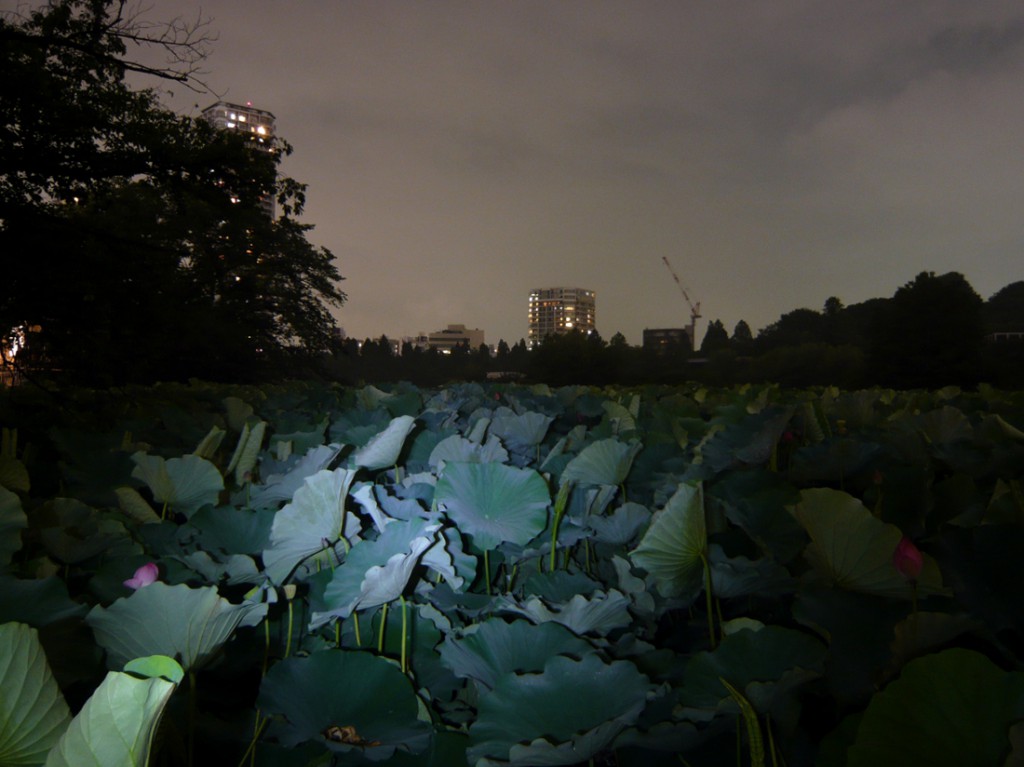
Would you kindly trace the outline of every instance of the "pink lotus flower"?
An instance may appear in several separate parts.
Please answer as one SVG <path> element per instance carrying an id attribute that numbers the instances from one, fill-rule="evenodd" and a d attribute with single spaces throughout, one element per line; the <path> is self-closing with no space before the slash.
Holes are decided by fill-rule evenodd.
<path id="1" fill-rule="evenodd" d="M 897 546 L 893 555 L 893 564 L 895 568 L 903 577 L 912 582 L 916 581 L 921 572 L 923 565 L 923 555 L 909 538 L 903 536 Z"/>
<path id="2" fill-rule="evenodd" d="M 159 574 L 158 566 L 154 563 L 148 563 L 138 568 L 133 577 L 123 582 L 124 587 L 136 590 L 149 585 L 158 580 Z"/>

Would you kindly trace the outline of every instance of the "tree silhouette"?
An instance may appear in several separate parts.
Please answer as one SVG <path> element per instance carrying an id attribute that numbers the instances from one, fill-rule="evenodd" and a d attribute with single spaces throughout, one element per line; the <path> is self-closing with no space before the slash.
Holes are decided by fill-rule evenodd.
<path id="1" fill-rule="evenodd" d="M 716 319 L 709 323 L 706 333 L 700 347 L 700 353 L 706 354 L 728 348 L 729 342 L 728 332 L 721 320 Z"/>
<path id="2" fill-rule="evenodd" d="M 97 384 L 196 376 L 240 380 L 285 369 L 294 372 L 298 361 L 329 350 L 336 326 L 328 308 L 345 300 L 330 253 L 307 242 L 309 226 L 296 221 L 304 203 L 304 186 L 277 176 L 279 161 L 291 148 L 279 141 L 272 152 L 254 152 L 240 135 L 218 132 L 203 121 L 181 117 L 161 107 L 154 92 L 131 90 L 124 80 L 126 71 L 148 71 L 126 59 L 126 40 L 149 41 L 182 54 L 182 68 L 149 72 L 189 82 L 191 69 L 188 28 L 150 26 L 125 12 L 125 4 L 108 0 L 58 0 L 25 15 L 0 17 L 0 214 L 4 288 L 0 293 L 0 334 L 17 334 L 30 327 L 34 358 L 76 380 Z M 272 221 L 259 203 L 268 194 L 276 195 L 284 216 Z"/>
<path id="3" fill-rule="evenodd" d="M 877 314 L 870 334 L 869 363 L 872 375 L 878 382 L 901 388 L 934 387 L 949 385 L 973 386 L 982 378 L 981 350 L 984 334 L 982 300 L 961 274 L 953 272 L 938 276 L 933 272 L 922 272 L 912 281 L 897 290 L 892 299 Z"/>

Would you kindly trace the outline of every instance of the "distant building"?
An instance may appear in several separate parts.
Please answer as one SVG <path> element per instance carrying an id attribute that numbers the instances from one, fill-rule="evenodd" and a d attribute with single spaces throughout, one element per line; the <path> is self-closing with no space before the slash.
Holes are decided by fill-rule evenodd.
<path id="1" fill-rule="evenodd" d="M 689 328 L 668 328 L 648 329 L 644 328 L 643 333 L 643 349 L 652 350 L 660 354 L 666 354 L 683 350 L 689 351 L 694 348 Z"/>
<path id="2" fill-rule="evenodd" d="M 463 324 L 449 324 L 444 330 L 440 330 L 418 336 L 415 340 L 415 344 L 421 348 L 435 349 L 447 354 L 451 352 L 455 347 L 465 344 L 472 350 L 477 350 L 480 346 L 485 344 L 483 329 L 469 329 Z"/>
<path id="3" fill-rule="evenodd" d="M 596 296 L 593 291 L 580 288 L 554 287 L 536 289 L 530 292 L 528 315 L 528 346 L 533 349 L 540 344 L 546 336 L 561 334 L 577 329 L 586 335 L 595 331 Z"/>
<path id="4" fill-rule="evenodd" d="M 251 139 L 254 147 L 263 151 L 274 151 L 273 139 L 275 135 L 276 119 L 271 112 L 253 107 L 250 101 L 245 106 L 228 102 L 219 101 L 202 110 L 202 117 L 219 129 L 245 134 Z M 276 210 L 273 194 L 261 199 L 262 205 L 271 218 L 275 217 Z"/>

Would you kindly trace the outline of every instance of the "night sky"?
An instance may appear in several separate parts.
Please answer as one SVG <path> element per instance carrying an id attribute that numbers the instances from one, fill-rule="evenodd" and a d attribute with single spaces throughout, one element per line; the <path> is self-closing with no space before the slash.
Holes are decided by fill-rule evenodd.
<path id="1" fill-rule="evenodd" d="M 820 308 L 831 294 L 848 304 L 889 295 L 921 271 L 961 271 L 983 298 L 1024 276 L 1024 3 L 1013 1 L 705 1 L 317 2 L 310 0 L 159 0 L 149 18 L 208 16 L 218 38 L 203 68 L 214 95 L 173 88 L 166 105 L 193 115 L 219 97 L 269 110 L 295 151 L 283 164 L 283 172 L 309 185 L 306 221 L 316 225 L 309 239 L 335 253 L 349 301 L 336 315 L 349 336 L 398 338 L 459 323 L 484 329 L 489 343 L 526 337 L 527 292 L 534 287 L 565 285 L 596 290 L 598 331 L 608 340 L 617 330 L 639 345 L 643 328 L 685 326 L 690 312 L 661 257 L 668 257 L 703 314 L 697 338 L 716 317 L 730 330 L 742 318 L 756 331 L 796 307 Z"/>

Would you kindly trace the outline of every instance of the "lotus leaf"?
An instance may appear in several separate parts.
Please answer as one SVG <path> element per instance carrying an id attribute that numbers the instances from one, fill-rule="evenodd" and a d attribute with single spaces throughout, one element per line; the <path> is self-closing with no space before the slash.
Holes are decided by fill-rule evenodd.
<path id="1" fill-rule="evenodd" d="M 35 629 L 19 623 L 0 624 L 0 767 L 41 764 L 50 750 L 60 738 L 71 719 L 70 711 L 51 672 Z"/>
<path id="2" fill-rule="evenodd" d="M 263 509 L 254 510 L 225 506 L 221 507 L 203 507 L 189 521 L 189 525 L 199 532 L 198 542 L 202 549 L 209 552 L 220 551 L 229 554 L 258 554 L 267 547 L 275 515 L 272 511 Z"/>
<path id="3" fill-rule="evenodd" d="M 220 493 L 224 488 L 223 478 L 215 465 L 198 456 L 189 454 L 178 458 L 166 459 L 139 451 L 131 456 L 136 465 L 132 472 L 132 476 L 141 480 L 149 487 L 157 503 L 166 503 L 173 511 L 181 513 L 188 517 L 203 505 L 216 503 Z"/>
<path id="4" fill-rule="evenodd" d="M 505 541 L 523 545 L 543 531 L 547 523 L 550 493 L 542 477 L 533 469 L 521 469 L 497 463 L 448 463 L 437 483 L 435 498 L 439 508 L 445 511 L 462 532 L 470 536 L 477 547 L 489 551 Z"/>
<path id="5" fill-rule="evenodd" d="M 392 419 L 389 424 L 384 430 L 373 437 L 362 447 L 357 450 L 351 458 L 351 465 L 368 469 L 374 471 L 392 467 L 396 464 L 406 438 L 415 425 L 415 418 L 408 415 L 403 415 Z"/>
<path id="6" fill-rule="evenodd" d="M 428 548 L 421 558 L 422 565 L 441 575 L 454 591 L 458 591 L 472 583 L 476 576 L 477 566 L 477 558 L 464 551 L 462 539 L 457 529 L 449 527 L 441 530 L 439 544 Z"/>
<path id="7" fill-rule="evenodd" d="M 120 487 L 115 489 L 119 507 L 126 516 L 139 524 L 160 524 L 160 517 L 138 491 L 131 487 Z"/>
<path id="8" fill-rule="evenodd" d="M 689 707 L 716 708 L 731 695 L 719 680 L 723 677 L 742 692 L 753 682 L 776 682 L 786 673 L 796 668 L 811 672 L 815 677 L 822 671 L 827 652 L 826 647 L 817 639 L 800 631 L 776 626 L 766 626 L 758 630 L 742 629 L 726 635 L 716 649 L 695 654 L 687 664 L 680 701 Z"/>
<path id="9" fill-rule="evenodd" d="M 377 540 L 363 540 L 352 547 L 341 564 L 335 568 L 323 594 L 323 609 L 316 608 L 314 623 L 321 623 L 331 616 L 347 617 L 353 610 L 370 608 L 391 602 L 401 596 L 407 585 L 413 570 L 426 550 L 437 544 L 439 524 L 420 519 L 406 522 L 394 521 L 387 525 Z"/>
<path id="10" fill-rule="evenodd" d="M 268 441 L 268 446 L 271 451 L 276 451 L 279 444 L 288 444 L 288 452 L 293 452 L 299 455 L 306 455 L 309 451 L 324 445 L 325 435 L 329 420 L 325 417 L 318 423 L 312 425 L 305 429 L 296 430 L 288 433 L 274 433 Z"/>
<path id="11" fill-rule="evenodd" d="M 538 597 L 529 598 L 522 604 L 510 597 L 505 597 L 497 602 L 501 609 L 525 616 L 538 623 L 552 621 L 562 624 L 578 635 L 593 633 L 603 636 L 618 628 L 630 625 L 632 618 L 629 611 L 630 600 L 619 591 L 612 589 L 607 592 L 597 591 L 589 598 L 577 594 L 566 603 L 550 608 Z"/>
<path id="12" fill-rule="evenodd" d="M 346 516 L 344 506 L 349 487 L 355 475 L 355 470 L 338 469 L 333 471 L 323 470 L 307 478 L 290 503 L 283 507 L 274 517 L 270 537 L 270 545 L 263 553 L 263 563 L 269 577 L 276 583 L 282 584 L 297 566 L 311 558 L 322 559 L 326 565 L 332 564 L 325 555 L 342 536 L 351 541 L 358 528 L 358 520 L 353 516 Z"/>
<path id="13" fill-rule="evenodd" d="M 467 753 L 471 764 L 486 757 L 523 765 L 555 765 L 585 762 L 610 743 L 621 731 L 635 722 L 646 704 L 649 681 L 629 661 L 617 661 L 607 664 L 595 654 L 588 654 L 578 661 L 560 655 L 550 658 L 540 674 L 508 674 L 498 679 L 493 690 L 480 699 L 478 718 L 469 729 L 471 746 Z"/>
<path id="14" fill-rule="evenodd" d="M 250 603 L 233 604 L 218 595 L 215 587 L 193 589 L 183 584 L 171 586 L 159 581 L 136 591 L 129 597 L 117 600 L 107 608 L 95 606 L 86 618 L 96 637 L 97 643 L 107 651 L 108 667 L 119 668 L 132 659 L 157 654 L 180 658 L 181 665 L 187 670 L 193 670 L 210 658 L 231 636 L 238 627 L 256 624 L 266 615 L 267 605 Z"/>
<path id="15" fill-rule="evenodd" d="M 214 424 L 192 453 L 208 460 L 213 458 L 220 446 L 227 432 L 223 429 L 215 425 Z"/>
<path id="16" fill-rule="evenodd" d="M 248 419 L 252 417 L 254 413 L 253 407 L 237 396 L 230 396 L 223 398 L 222 403 L 225 407 L 227 424 L 234 430 L 241 431 L 245 425 Z"/>
<path id="17" fill-rule="evenodd" d="M 560 482 L 574 481 L 578 484 L 588 484 L 618 486 L 624 483 L 628 475 L 634 459 L 643 446 L 638 442 L 625 443 L 613 438 L 596 441 L 589 445 L 570 461 L 561 474 Z"/>
<path id="18" fill-rule="evenodd" d="M 250 494 L 250 502 L 256 506 L 269 506 L 281 501 L 289 501 L 302 486 L 306 479 L 316 473 L 326 469 L 342 450 L 342 445 L 333 444 L 314 447 L 305 453 L 291 469 L 284 474 L 275 474 L 265 477 L 262 483 L 253 487 Z"/>
<path id="19" fill-rule="evenodd" d="M 440 467 L 449 462 L 470 462 L 477 463 L 494 462 L 503 463 L 508 460 L 508 453 L 496 436 L 489 437 L 485 443 L 481 444 L 474 442 L 459 435 L 451 435 L 441 441 L 435 446 L 428 459 L 429 466 Z"/>
<path id="20" fill-rule="evenodd" d="M 511 449 L 521 452 L 528 451 L 541 443 L 554 419 L 541 413 L 533 412 L 525 412 L 517 415 L 512 410 L 503 409 L 493 417 L 490 428 L 492 435 L 498 435 Z"/>
<path id="21" fill-rule="evenodd" d="M 559 655 L 567 655 L 580 658 L 597 648 L 557 623 L 548 622 L 537 624 L 519 620 L 510 623 L 496 617 L 465 629 L 460 637 L 448 636 L 438 649 L 443 663 L 458 676 L 475 680 L 488 690 L 492 689 L 499 678 L 512 673 L 541 672 L 549 658 Z"/>
<path id="22" fill-rule="evenodd" d="M 702 486 L 682 484 L 665 506 L 653 515 L 651 522 L 638 547 L 629 554 L 633 562 L 647 571 L 663 596 L 693 599 L 699 592 L 703 582 L 704 566 L 708 556 L 707 537 Z"/>
<path id="23" fill-rule="evenodd" d="M 106 767 L 145 767 L 149 762 L 150 752 L 161 716 L 177 685 L 163 677 L 139 679 L 123 672 L 110 672 L 72 721 L 60 740 L 50 752 L 45 763 L 46 767 L 69 767 L 81 765 L 102 765 Z"/>
<path id="24" fill-rule="evenodd" d="M 267 424 L 265 421 L 260 421 L 251 427 L 246 422 L 242 427 L 241 433 L 234 452 L 226 470 L 228 474 L 234 472 L 236 484 L 242 485 L 249 481 L 258 459 Z"/>
<path id="25" fill-rule="evenodd" d="M 1002 765 L 1010 750 L 1009 731 L 1012 724 L 1024 715 L 1024 673 L 1003 670 L 979 653 L 961 648 L 953 648 L 908 662 L 899 678 L 873 697 L 860 722 L 855 741 L 847 751 L 848 767 L 903 767 L 909 764 L 960 765 Z"/>
<path id="26" fill-rule="evenodd" d="M 910 599 L 913 593 L 911 585 L 893 566 L 892 556 L 903 535 L 898 527 L 881 522 L 857 499 L 841 491 L 825 488 L 815 488 L 802 491 L 800 502 L 791 511 L 812 538 L 805 551 L 805 556 L 817 573 L 827 582 L 849 590 L 892 597 Z M 917 580 L 918 595 L 945 593 L 937 563 L 925 553 L 922 571 Z"/>
<path id="27" fill-rule="evenodd" d="M 0 454 L 0 489 L 4 488 L 14 491 L 29 493 L 30 487 L 30 478 L 27 468 L 23 462 L 12 455 Z"/>
<path id="28" fill-rule="evenodd" d="M 27 526 L 27 517 L 22 508 L 21 502 L 18 495 L 0 486 L 0 570 L 4 569 L 10 564 L 12 555 L 21 548 L 21 530 Z"/>
<path id="29" fill-rule="evenodd" d="M 313 739 L 339 752 L 354 751 L 373 761 L 384 761 L 394 755 L 397 749 L 418 753 L 429 745 L 430 726 L 418 719 L 419 703 L 409 680 L 397 667 L 381 657 L 358 651 L 326 650 L 303 657 L 288 658 L 272 667 L 264 678 L 257 703 L 262 711 L 283 720 L 274 731 L 281 742 L 290 747 Z M 341 732 L 350 733 L 349 739 L 328 740 L 324 733 Z"/>
<path id="30" fill-rule="evenodd" d="M 82 562 L 104 552 L 118 542 L 128 539 L 127 532 L 121 522 L 101 515 L 94 509 L 75 499 L 65 498 L 56 498 L 40 507 L 33 515 L 33 526 L 39 529 L 39 536 L 49 554 L 64 563 L 71 564 Z"/>
<path id="31" fill-rule="evenodd" d="M 651 516 L 651 511 L 639 503 L 627 502 L 616 508 L 610 515 L 595 515 L 587 518 L 586 523 L 595 533 L 595 542 L 616 546 L 624 546 L 632 542 L 644 526 L 650 522 Z"/>
<path id="32" fill-rule="evenodd" d="M 42 627 L 69 618 L 83 615 L 87 608 L 83 605 L 71 599 L 65 582 L 56 576 L 38 579 L 19 579 L 8 576 L 0 576 L 0 622 L 17 621 L 37 627 Z"/>

